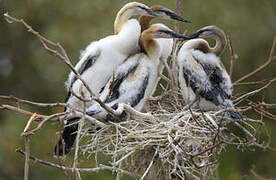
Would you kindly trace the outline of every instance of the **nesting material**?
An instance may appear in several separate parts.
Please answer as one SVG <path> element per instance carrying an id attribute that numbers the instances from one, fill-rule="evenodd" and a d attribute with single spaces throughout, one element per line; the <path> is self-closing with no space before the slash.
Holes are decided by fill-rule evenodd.
<path id="1" fill-rule="evenodd" d="M 224 114 L 218 115 L 217 112 L 202 112 L 188 108 L 184 108 L 182 99 L 178 91 L 170 91 L 163 93 L 160 97 L 155 100 L 150 100 L 145 107 L 146 114 L 142 114 L 131 113 L 129 118 L 125 121 L 121 122 L 111 122 L 99 130 L 93 130 L 89 127 L 83 129 L 82 135 L 88 137 L 89 141 L 80 147 L 82 151 L 90 156 L 94 156 L 98 164 L 104 163 L 99 161 L 98 154 L 105 155 L 112 160 L 107 165 L 127 171 L 132 174 L 135 178 L 146 179 L 201 179 L 201 177 L 215 177 L 218 158 L 225 145 L 233 143 L 240 146 L 247 142 L 254 139 L 250 132 L 243 128 L 242 122 L 237 124 L 241 124 L 240 128 L 237 128 L 241 135 L 234 134 L 227 125 L 238 123 L 228 119 Z"/>

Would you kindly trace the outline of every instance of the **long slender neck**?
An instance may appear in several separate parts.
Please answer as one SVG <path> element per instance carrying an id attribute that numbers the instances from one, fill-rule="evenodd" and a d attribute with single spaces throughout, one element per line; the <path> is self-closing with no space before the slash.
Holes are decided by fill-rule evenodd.
<path id="1" fill-rule="evenodd" d="M 217 32 L 216 30 L 216 35 L 214 39 L 216 41 L 216 45 L 212 48 L 210 48 L 210 52 L 211 52 L 217 55 L 217 56 L 221 56 L 223 53 L 226 47 L 226 37 L 224 33 L 225 32 L 223 32 L 219 30 Z"/>
<path id="2" fill-rule="evenodd" d="M 121 30 L 124 25 L 129 19 L 132 15 L 134 15 L 132 11 L 133 10 L 128 7 L 124 7 L 126 8 L 123 8 L 117 13 L 116 18 L 114 24 L 114 34 L 118 34 Z"/>
<path id="3" fill-rule="evenodd" d="M 142 32 L 150 27 L 150 22 L 156 17 L 150 16 L 141 16 L 139 20 L 139 22 L 141 26 L 141 32 Z"/>
<path id="4" fill-rule="evenodd" d="M 155 60 L 156 59 L 160 57 L 155 57 L 158 55 L 159 47 L 159 46 L 156 40 L 153 39 L 152 36 L 147 33 L 142 33 L 142 35 L 140 37 L 140 41 L 141 51 L 148 55 L 150 58 L 151 59 Z"/>

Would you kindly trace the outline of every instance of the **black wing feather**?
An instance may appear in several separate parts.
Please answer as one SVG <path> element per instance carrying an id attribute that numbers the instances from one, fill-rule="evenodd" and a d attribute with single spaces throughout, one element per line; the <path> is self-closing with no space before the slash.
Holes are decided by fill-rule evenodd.
<path id="1" fill-rule="evenodd" d="M 204 83 L 206 82 L 202 82 L 202 80 L 197 77 L 193 75 L 190 69 L 185 68 L 185 66 L 183 66 L 183 75 L 185 80 L 186 86 L 191 88 L 195 94 L 197 94 L 202 97 L 209 101 L 213 102 L 214 104 L 218 106 L 220 103 L 218 99 L 219 92 L 216 88 L 212 87 L 211 89 L 207 90 L 203 87 L 205 86 Z"/>
<path id="2" fill-rule="evenodd" d="M 110 88 L 111 92 L 111 95 L 107 98 L 106 103 L 109 103 L 119 98 L 120 94 L 120 93 L 119 89 L 123 81 L 127 78 L 129 74 L 134 72 L 137 68 L 139 64 L 137 63 L 135 64 L 131 67 L 129 68 L 127 72 L 119 72 L 116 76 L 114 82 Z"/>
<path id="3" fill-rule="evenodd" d="M 197 63 L 201 65 L 204 71 L 209 79 L 210 84 L 211 82 L 212 88 L 213 90 L 217 91 L 217 93 L 222 97 L 220 98 L 226 99 L 230 99 L 231 97 L 231 95 L 230 95 L 222 88 L 220 84 L 224 82 L 224 78 L 222 74 L 222 72 L 220 68 L 216 66 L 212 66 L 211 64 L 207 64 L 201 63 L 194 55 L 193 57 Z"/>

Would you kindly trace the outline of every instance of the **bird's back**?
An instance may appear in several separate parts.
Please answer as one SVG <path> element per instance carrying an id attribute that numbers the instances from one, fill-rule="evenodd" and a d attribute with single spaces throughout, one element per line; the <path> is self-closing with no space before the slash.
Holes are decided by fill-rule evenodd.
<path id="1" fill-rule="evenodd" d="M 179 80 L 183 96 L 185 101 L 189 103 L 195 100 L 196 96 L 200 97 L 199 98 L 199 105 L 202 110 L 213 110 L 221 108 L 219 106 L 231 99 L 232 89 L 232 85 L 229 77 L 225 69 L 220 66 L 219 59 L 213 54 L 204 53 L 198 50 L 190 49 L 189 50 L 181 51 L 178 56 L 178 62 L 180 67 Z"/>

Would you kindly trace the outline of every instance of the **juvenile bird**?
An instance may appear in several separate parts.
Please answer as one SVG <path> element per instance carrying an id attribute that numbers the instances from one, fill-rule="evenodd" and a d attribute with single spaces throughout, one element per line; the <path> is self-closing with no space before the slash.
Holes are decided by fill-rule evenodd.
<path id="1" fill-rule="evenodd" d="M 177 60 L 179 67 L 179 81 L 183 99 L 189 104 L 195 102 L 194 105 L 198 105 L 200 109 L 204 111 L 226 109 L 234 109 L 234 106 L 231 100 L 232 92 L 233 87 L 230 78 L 221 61 L 220 58 L 224 51 L 226 46 L 226 37 L 224 32 L 217 27 L 212 25 L 213 26 L 206 26 L 190 36 L 199 37 L 198 39 L 189 40 L 183 44 L 178 54 Z M 238 112 L 232 111 L 227 111 L 227 113 L 231 118 L 240 120 L 245 118 L 244 116 Z M 213 38 L 216 42 L 215 47 L 210 47 L 207 41 L 201 38 Z"/>

